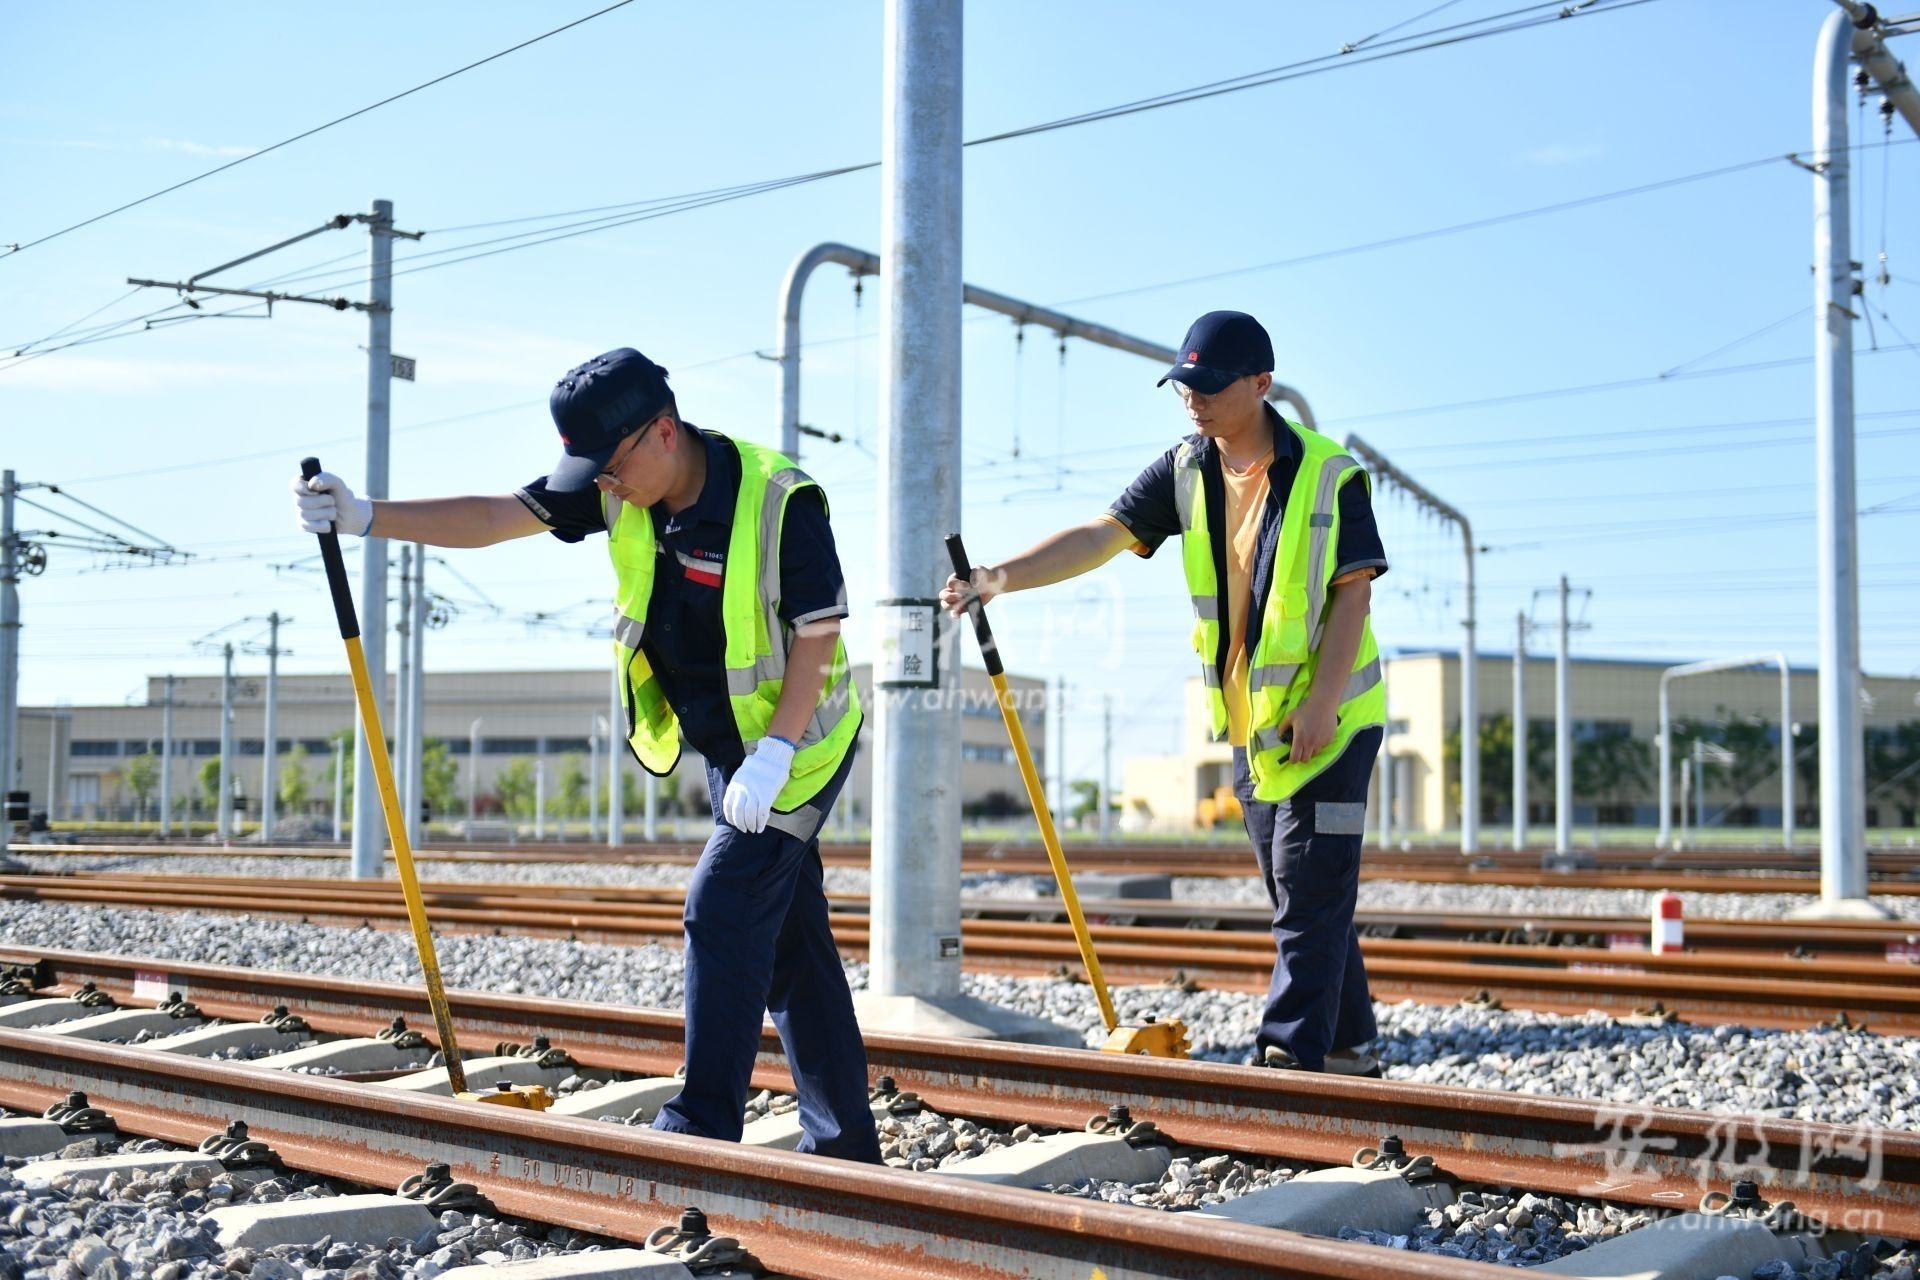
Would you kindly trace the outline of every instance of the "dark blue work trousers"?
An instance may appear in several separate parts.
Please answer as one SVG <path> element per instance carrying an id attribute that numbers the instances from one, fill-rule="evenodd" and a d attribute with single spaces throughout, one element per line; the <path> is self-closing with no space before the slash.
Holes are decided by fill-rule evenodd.
<path id="1" fill-rule="evenodd" d="M 1378 1034 L 1354 921 L 1367 790 L 1383 732 L 1377 727 L 1358 731 L 1335 763 L 1284 801 L 1269 803 L 1254 799 L 1244 748 L 1234 747 L 1235 791 L 1274 913 L 1271 926 L 1278 953 L 1256 1042 L 1259 1051 L 1273 1045 L 1288 1052 L 1307 1070 L 1322 1070 L 1329 1050 L 1359 1047 Z"/>
<path id="2" fill-rule="evenodd" d="M 879 1164 L 876 1127 L 869 1108 L 866 1058 L 846 978 L 830 929 L 818 845 L 818 831 L 851 768 L 852 751 L 835 776 L 808 805 L 817 812 L 808 821 L 774 815 L 799 831 L 769 828 L 758 834 L 743 832 L 724 821 L 720 806 L 732 769 L 707 768 L 715 829 L 695 867 L 685 906 L 686 1083 L 653 1121 L 656 1129 L 739 1141 L 752 1070 L 759 1052 L 763 1014 L 771 1013 L 797 1087 L 803 1136 L 796 1150 Z"/>

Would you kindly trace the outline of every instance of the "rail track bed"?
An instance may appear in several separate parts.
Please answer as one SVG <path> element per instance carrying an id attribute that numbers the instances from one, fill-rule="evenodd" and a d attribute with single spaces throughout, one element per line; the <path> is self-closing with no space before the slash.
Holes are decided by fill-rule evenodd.
<path id="1" fill-rule="evenodd" d="M 1818 892 L 1819 860 L 1816 851 L 1716 850 L 1673 851 L 1607 849 L 1580 852 L 1593 865 L 1567 870 L 1545 870 L 1539 852 L 1486 851 L 1467 857 L 1450 850 L 1399 850 L 1368 847 L 1363 854 L 1362 878 L 1533 886 L 1668 889 L 1684 892 Z M 610 848 L 603 844 L 553 843 L 428 842 L 415 851 L 421 859 L 481 863 L 689 864 L 697 860 L 702 846 L 699 841 L 655 841 Z M 1075 870 L 1201 876 L 1244 876 L 1252 861 L 1243 842 L 1209 844 L 1069 844 L 1066 852 Z M 1036 844 L 975 841 L 962 846 L 962 868 L 967 872 L 1051 875 L 1044 848 Z M 16 854 L 204 854 L 210 846 L 205 841 L 139 842 L 103 840 L 60 844 L 13 844 L 7 850 Z M 1875 850 L 1867 858 L 1875 894 L 1920 895 L 1920 850 Z M 821 856 L 827 866 L 865 867 L 871 863 L 869 844 L 822 841 Z M 248 856 L 348 858 L 339 845 L 269 847 L 243 844 Z"/>
<path id="2" fill-rule="evenodd" d="M 1917 952 L 1912 925 L 1840 923 L 1767 928 L 1748 922 L 1700 922 L 1694 935 L 1743 946 L 1664 954 L 1581 945 L 1527 945 L 1524 939 L 1587 939 L 1602 925 L 1619 925 L 1621 939 L 1644 937 L 1645 924 L 1584 921 L 1580 929 L 1524 931 L 1508 922 L 1503 943 L 1465 940 L 1500 928 L 1499 921 L 1450 918 L 1439 937 L 1366 936 L 1362 945 L 1375 998 L 1451 1005 L 1466 1000 L 1562 1014 L 1598 1011 L 1621 1017 L 1677 1017 L 1698 1022 L 1792 1029 L 1839 1021 L 1893 1034 L 1920 1034 L 1920 981 L 1911 959 Z M 0 899 L 290 917 L 313 923 L 405 928 L 405 908 L 396 883 L 340 880 L 75 874 L 0 876 Z M 423 887 L 431 920 L 443 932 L 500 933 L 622 943 L 678 943 L 683 896 L 678 891 L 577 886 L 429 883 Z M 1232 991 L 1264 991 L 1273 963 L 1272 943 L 1260 932 L 1107 924 L 1092 929 L 1104 969 L 1116 981 L 1197 985 Z M 983 917 L 964 922 L 967 966 L 976 971 L 1037 976 L 1079 972 L 1079 957 L 1069 929 L 1059 922 Z M 863 956 L 869 942 L 863 899 L 841 896 L 832 926 L 842 952 Z M 973 904 L 982 913 L 1053 908 L 993 898 Z M 1137 910 L 1137 899 L 1086 904 L 1091 915 Z M 1410 913 L 1396 913 L 1391 928 L 1411 931 Z M 1386 921 L 1366 921 L 1370 934 Z"/>
<path id="3" fill-rule="evenodd" d="M 197 1058 L 57 1034 L 0 1025 L 0 1106 L 37 1112 L 78 1088 L 114 1115 L 123 1132 L 192 1144 L 238 1120 L 295 1168 L 386 1186 L 439 1161 L 510 1215 L 638 1240 L 697 1203 L 717 1233 L 738 1238 L 769 1266 L 800 1276 L 1015 1275 L 1319 1276 L 1496 1274 L 1466 1260 L 1317 1239 L 1190 1213 L 1164 1213 L 964 1180 L 965 1166 L 948 1166 L 903 1188 L 901 1173 L 407 1091 Z M 1766 1200 L 1788 1199 L 1826 1228 L 1910 1239 L 1920 1234 L 1920 1138 L 1909 1134 L 1079 1052 L 870 1034 L 869 1067 L 892 1087 L 882 1093 L 986 1124 L 1057 1127 L 1079 1135 L 1091 1116 L 1120 1117 L 1102 1140 L 1139 1158 L 1151 1142 L 1349 1170 L 1362 1147 L 1389 1166 L 1355 1174 L 1446 1202 L 1429 1180 L 1673 1210 L 1752 1178 Z M 262 1018 L 295 1010 L 312 1036 L 369 1037 L 398 1016 L 430 1026 L 423 994 L 412 987 L 163 961 L 0 949 L 28 978 L 2 999 L 13 1007 L 65 1003 L 80 990 L 151 1006 L 156 992 L 185 996 L 198 1020 L 228 1018 L 260 1028 Z M 504 1060 L 532 1070 L 666 1077 L 680 1061 L 681 1020 L 657 1011 L 457 992 L 453 1000 L 464 1043 L 551 1041 Z M 777 1041 L 766 1035 L 753 1081 L 764 1090 L 790 1089 Z M 1757 1223 L 1715 1219 L 1711 1250 L 1756 1244 Z M 1776 1216 L 1783 1250 L 1852 1248 L 1852 1239 L 1818 1240 Z M 1679 1219 L 1640 1239 L 1643 1247 L 1676 1247 Z M 542 1060 L 556 1048 L 570 1056 L 563 1065 Z M 1405 1150 L 1396 1157 L 1384 1133 L 1397 1134 Z M 1482 1200 L 1457 1202 L 1482 1218 Z M 1424 1155 L 1435 1168 L 1409 1175 Z"/>

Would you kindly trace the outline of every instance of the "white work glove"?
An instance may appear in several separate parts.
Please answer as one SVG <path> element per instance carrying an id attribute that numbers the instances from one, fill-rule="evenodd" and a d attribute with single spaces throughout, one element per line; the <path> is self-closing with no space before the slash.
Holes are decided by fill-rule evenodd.
<path id="1" fill-rule="evenodd" d="M 356 497 L 343 480 L 329 472 L 321 471 L 311 479 L 296 477 L 293 482 L 298 521 L 303 532 L 310 534 L 336 532 L 356 536 L 365 536 L 373 520 L 373 505 L 371 500 Z"/>
<path id="2" fill-rule="evenodd" d="M 795 747 L 780 739 L 770 736 L 760 739 L 755 749 L 736 771 L 724 795 L 722 809 L 724 820 L 744 832 L 759 833 L 766 828 L 774 800 L 789 779 Z"/>

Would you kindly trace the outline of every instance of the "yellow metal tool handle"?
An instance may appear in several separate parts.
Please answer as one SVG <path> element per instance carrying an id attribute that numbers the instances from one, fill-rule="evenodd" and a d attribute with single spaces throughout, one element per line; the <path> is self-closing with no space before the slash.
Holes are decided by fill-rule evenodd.
<path id="1" fill-rule="evenodd" d="M 456 1095 L 467 1092 L 467 1086 L 400 805 L 388 749 L 364 655 L 357 617 L 336 530 L 317 535 L 332 601 L 347 654 L 362 727 L 362 739 L 368 750 L 399 874 L 451 1088 Z M 302 476 L 310 479 L 321 471 L 317 457 L 302 460 Z"/>
<path id="2" fill-rule="evenodd" d="M 1018 713 L 1017 703 L 1007 682 L 997 646 L 978 596 L 969 592 L 967 608 L 998 701 L 1061 896 L 1068 913 L 1082 960 L 1097 998 L 1106 1029 L 1111 1033 L 1119 1022 L 1084 917 Z M 956 576 L 970 583 L 972 570 L 959 534 L 950 534 L 946 541 Z"/>

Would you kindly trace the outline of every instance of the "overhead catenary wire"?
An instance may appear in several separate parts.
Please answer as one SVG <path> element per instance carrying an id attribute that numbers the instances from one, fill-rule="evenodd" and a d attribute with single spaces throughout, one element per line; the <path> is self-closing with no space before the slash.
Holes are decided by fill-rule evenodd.
<path id="1" fill-rule="evenodd" d="M 45 235 L 13 246 L 0 260 L 7 258 L 171 193 L 293 144 L 495 61 L 631 4 L 634 0 L 617 0 L 603 8 L 475 61 L 218 166 Z"/>

